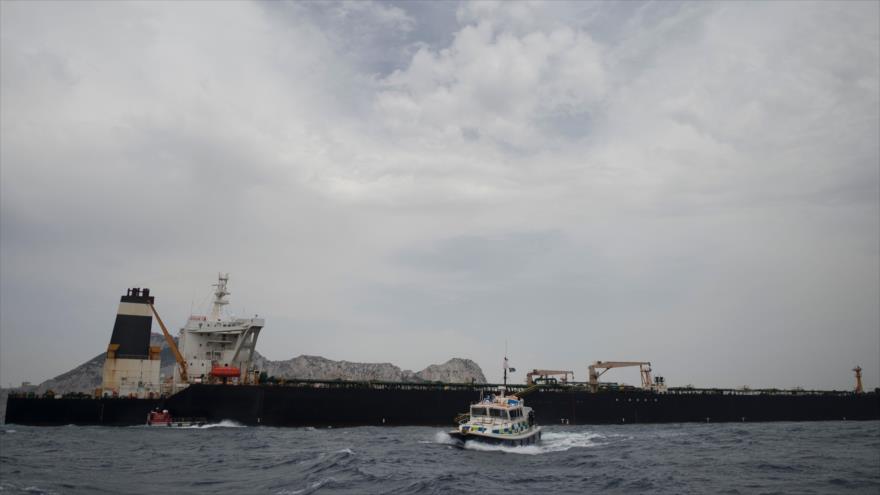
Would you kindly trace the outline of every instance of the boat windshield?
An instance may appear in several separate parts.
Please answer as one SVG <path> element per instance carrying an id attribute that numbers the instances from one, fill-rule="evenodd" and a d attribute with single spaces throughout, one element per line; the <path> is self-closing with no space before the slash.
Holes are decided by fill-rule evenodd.
<path id="1" fill-rule="evenodd" d="M 502 418 L 507 419 L 507 411 L 502 409 L 492 408 L 490 408 L 489 411 L 491 416 L 494 417 Z"/>
<path id="2" fill-rule="evenodd" d="M 472 407 L 471 410 L 471 416 L 486 416 L 487 412 L 485 407 Z"/>

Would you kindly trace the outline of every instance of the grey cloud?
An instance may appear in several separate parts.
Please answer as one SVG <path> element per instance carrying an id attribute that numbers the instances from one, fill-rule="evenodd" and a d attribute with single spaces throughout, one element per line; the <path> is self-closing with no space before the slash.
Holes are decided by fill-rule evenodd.
<path id="1" fill-rule="evenodd" d="M 501 235 L 496 237 L 464 236 L 441 240 L 435 240 L 426 246 L 409 248 L 395 256 L 396 262 L 413 270 L 463 276 L 480 286 L 487 284 L 491 286 L 501 285 L 519 277 L 527 275 L 537 267 L 541 270 L 546 270 L 554 265 L 554 258 L 563 255 L 572 255 L 576 248 L 558 231 L 526 232 Z M 585 257 L 590 255 L 586 251 L 579 253 Z M 557 270 L 552 270 L 555 277 L 560 274 Z"/>

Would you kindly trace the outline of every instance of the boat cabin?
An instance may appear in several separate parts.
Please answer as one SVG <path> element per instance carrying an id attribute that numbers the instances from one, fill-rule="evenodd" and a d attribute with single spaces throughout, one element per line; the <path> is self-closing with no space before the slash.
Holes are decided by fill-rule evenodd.
<path id="1" fill-rule="evenodd" d="M 507 407 L 491 405 L 492 406 L 480 405 L 475 405 L 471 407 L 470 415 L 472 420 L 483 418 L 489 420 L 497 418 L 503 421 L 511 421 L 523 417 L 523 411 L 522 406 Z"/>

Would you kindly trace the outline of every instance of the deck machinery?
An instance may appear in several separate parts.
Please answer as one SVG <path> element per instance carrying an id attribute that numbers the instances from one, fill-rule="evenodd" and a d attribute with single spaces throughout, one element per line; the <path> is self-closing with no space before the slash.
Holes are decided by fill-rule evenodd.
<path id="1" fill-rule="evenodd" d="M 640 370 L 642 389 L 647 391 L 660 392 L 666 392 L 667 388 L 663 377 L 659 376 L 652 378 L 651 362 L 610 361 L 597 361 L 588 367 L 589 385 L 592 392 L 597 392 L 599 388 L 598 378 L 610 369 L 624 367 L 633 367 L 638 366 Z"/>

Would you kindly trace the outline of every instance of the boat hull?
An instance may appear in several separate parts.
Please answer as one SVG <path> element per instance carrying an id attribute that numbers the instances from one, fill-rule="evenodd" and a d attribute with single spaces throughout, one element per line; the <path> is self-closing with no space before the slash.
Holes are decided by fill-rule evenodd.
<path id="1" fill-rule="evenodd" d="M 375 385 L 323 382 L 295 385 L 193 385 L 166 399 L 76 398 L 29 398 L 9 395 L 5 419 L 7 423 L 35 425 L 143 425 L 149 412 L 157 408 L 168 409 L 174 417 L 204 418 L 212 423 L 228 419 L 244 425 L 288 426 L 353 426 L 376 425 L 405 426 L 441 426 L 450 424 L 461 411 L 462 405 L 476 402 L 490 387 L 455 385 Z M 877 393 L 751 394 L 737 394 L 732 391 L 693 391 L 663 394 L 639 391 L 591 392 L 561 389 L 538 390 L 527 397 L 529 405 L 535 409 L 537 423 L 542 425 L 701 422 L 807 421 L 822 420 L 880 420 L 880 397 Z"/>
<path id="2" fill-rule="evenodd" d="M 537 428 L 536 430 L 526 435 L 521 435 L 515 436 L 509 435 L 505 436 L 501 435 L 485 435 L 477 433 L 463 433 L 457 430 L 450 431 L 449 434 L 454 440 L 464 443 L 469 442 L 477 442 L 492 445 L 515 446 L 524 446 L 536 444 L 541 440 L 541 429 Z"/>

